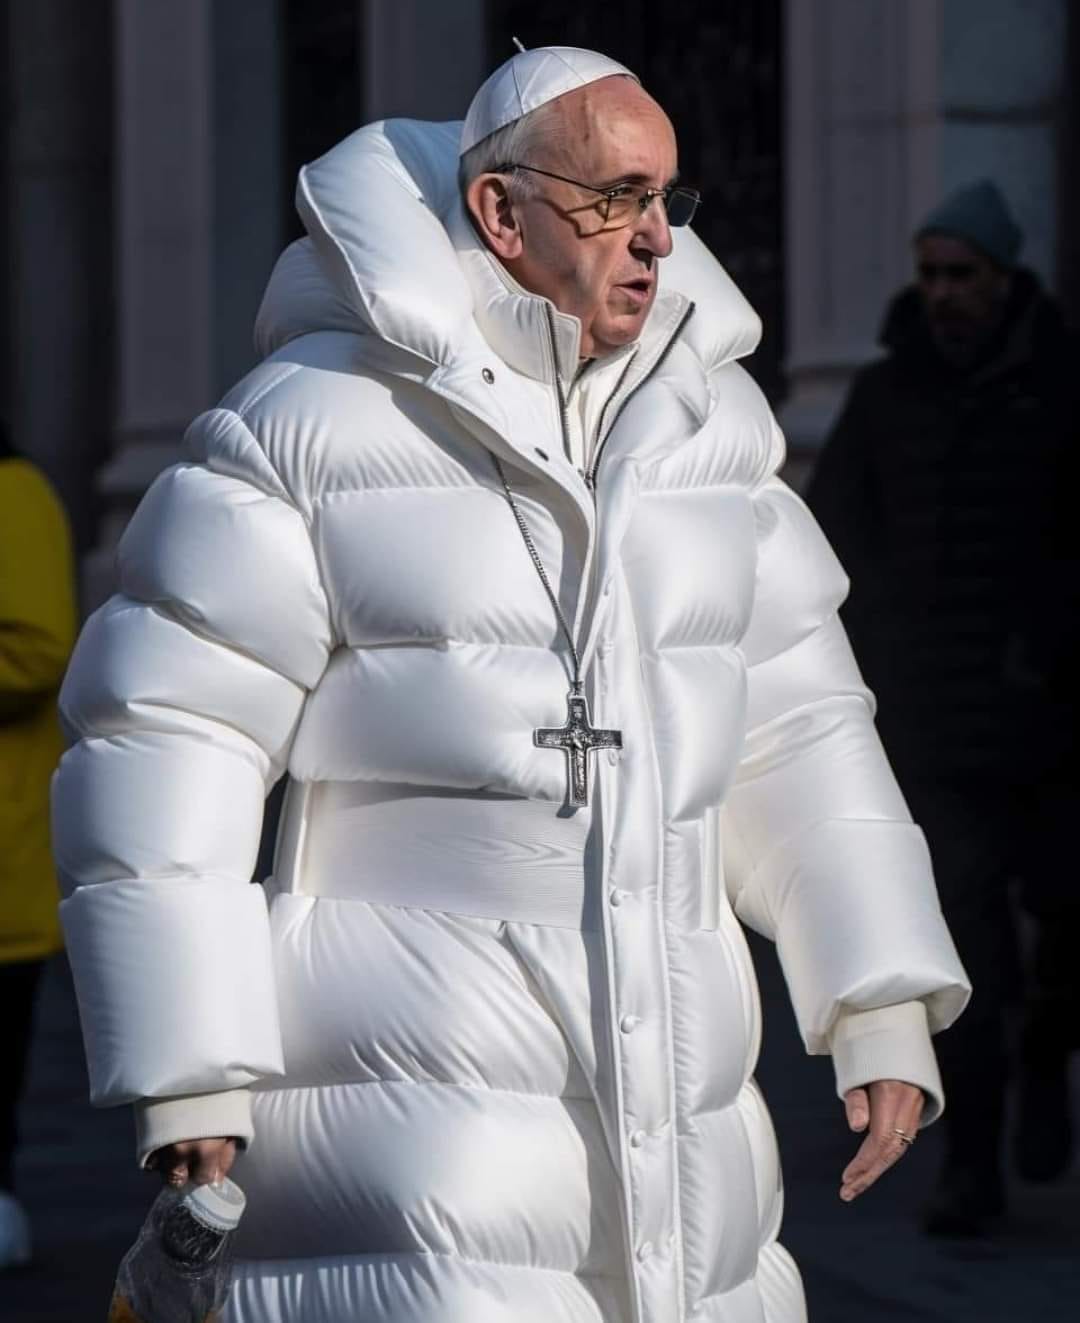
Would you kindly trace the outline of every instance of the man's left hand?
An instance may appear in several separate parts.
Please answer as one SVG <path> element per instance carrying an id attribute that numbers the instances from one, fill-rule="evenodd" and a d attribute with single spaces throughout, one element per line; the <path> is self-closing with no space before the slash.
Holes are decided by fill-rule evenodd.
<path id="1" fill-rule="evenodd" d="M 917 1135 L 924 1103 L 923 1092 L 917 1087 L 898 1080 L 882 1080 L 849 1091 L 845 1096 L 845 1108 L 849 1127 L 857 1133 L 867 1134 L 855 1157 L 843 1171 L 840 1198 L 846 1202 L 852 1201 L 876 1182 L 880 1176 L 901 1158 Z"/>

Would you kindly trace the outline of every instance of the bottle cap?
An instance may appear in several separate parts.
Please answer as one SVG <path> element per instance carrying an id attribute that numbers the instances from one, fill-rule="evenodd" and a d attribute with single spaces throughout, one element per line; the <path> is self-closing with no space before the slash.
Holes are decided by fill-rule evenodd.
<path id="1" fill-rule="evenodd" d="M 193 1216 L 209 1228 L 224 1233 L 230 1232 L 236 1228 L 246 1205 L 246 1198 L 240 1187 L 226 1177 L 220 1183 L 197 1186 L 186 1195 L 183 1201 Z"/>

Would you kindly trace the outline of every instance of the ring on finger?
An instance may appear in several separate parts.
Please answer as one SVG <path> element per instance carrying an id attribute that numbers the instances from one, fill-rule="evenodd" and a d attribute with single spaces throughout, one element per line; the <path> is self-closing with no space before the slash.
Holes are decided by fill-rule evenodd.
<path id="1" fill-rule="evenodd" d="M 907 1148 L 913 1145 L 916 1137 L 903 1129 L 897 1128 L 893 1128 L 892 1133 L 899 1137 L 903 1145 Z"/>

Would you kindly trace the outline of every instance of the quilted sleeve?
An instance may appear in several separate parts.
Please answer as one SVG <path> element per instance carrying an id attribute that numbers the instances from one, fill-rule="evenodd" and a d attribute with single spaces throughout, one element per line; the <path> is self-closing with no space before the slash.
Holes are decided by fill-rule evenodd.
<path id="1" fill-rule="evenodd" d="M 328 612 L 307 527 L 239 417 L 219 409 L 193 425 L 206 462 L 176 466 L 157 479 L 132 519 L 119 547 L 120 591 L 86 623 L 63 686 L 60 713 L 75 742 L 62 759 L 53 786 L 53 843 L 63 892 L 61 915 L 76 984 L 88 1060 L 92 1101 L 99 1105 L 234 1089 L 283 1069 L 263 888 L 249 884 L 257 854 L 265 794 L 284 767 L 303 701 L 325 668 L 331 644 Z"/>
<path id="2" fill-rule="evenodd" d="M 726 878 L 736 912 L 748 925 L 775 940 L 802 1035 L 810 1053 L 827 1053 L 836 1027 L 845 1016 L 921 1001 L 932 1032 L 947 1026 L 962 1010 L 970 989 L 941 914 L 924 836 L 913 824 L 873 724 L 873 698 L 864 685 L 837 613 L 848 587 L 843 571 L 802 500 L 774 477 L 757 494 L 758 567 L 754 611 L 743 645 L 749 669 L 748 731 L 743 756 L 724 813 Z"/>

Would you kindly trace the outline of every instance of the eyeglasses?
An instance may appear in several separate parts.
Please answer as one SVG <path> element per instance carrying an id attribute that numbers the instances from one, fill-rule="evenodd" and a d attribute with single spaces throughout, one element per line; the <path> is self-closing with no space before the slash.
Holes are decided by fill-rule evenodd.
<path id="1" fill-rule="evenodd" d="M 683 227 L 691 222 L 701 202 L 701 194 L 696 190 L 672 185 L 659 189 L 632 183 L 620 184 L 604 189 L 558 174 L 520 163 L 507 162 L 496 168 L 492 173 L 503 173 L 515 170 L 523 170 L 573 185 L 600 196 L 596 206 L 606 225 L 613 228 L 629 224 L 646 210 L 655 198 L 662 198 L 668 223 L 672 227 Z"/>

